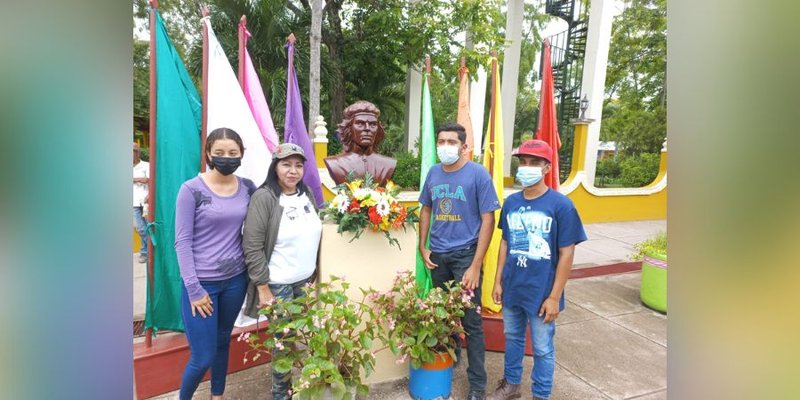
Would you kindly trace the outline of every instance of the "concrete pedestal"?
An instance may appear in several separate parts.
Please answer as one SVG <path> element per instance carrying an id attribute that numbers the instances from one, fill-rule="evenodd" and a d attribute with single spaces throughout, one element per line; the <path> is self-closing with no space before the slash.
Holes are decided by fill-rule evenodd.
<path id="1" fill-rule="evenodd" d="M 329 281 L 329 275 L 343 276 L 351 285 L 347 293 L 352 299 L 360 300 L 362 296 L 360 288 L 371 288 L 382 291 L 389 290 L 398 270 L 407 270 L 414 271 L 416 260 L 417 233 L 412 227 L 407 225 L 407 230 L 393 230 L 392 234 L 400 243 L 401 250 L 396 246 L 391 246 L 383 234 L 370 231 L 364 232 L 360 238 L 350 242 L 353 233 L 346 232 L 342 234 L 337 233 L 338 225 L 324 222 L 322 236 L 320 275 L 322 281 Z M 408 363 L 398 365 L 394 363 L 397 359 L 388 348 L 376 354 L 375 370 L 365 381 L 366 385 L 396 380 L 408 376 Z M 373 351 L 384 347 L 383 343 L 376 341 L 373 345 Z"/>

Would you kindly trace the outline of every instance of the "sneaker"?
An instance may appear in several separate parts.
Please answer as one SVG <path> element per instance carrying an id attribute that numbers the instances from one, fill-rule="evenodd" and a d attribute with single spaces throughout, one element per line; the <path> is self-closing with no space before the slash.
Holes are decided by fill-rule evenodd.
<path id="1" fill-rule="evenodd" d="M 467 400 L 484 400 L 485 398 L 485 393 L 481 391 L 470 391 L 467 397 Z"/>
<path id="2" fill-rule="evenodd" d="M 146 254 L 142 254 L 140 253 L 138 257 L 138 263 L 147 263 L 148 259 L 148 257 Z"/>
<path id="3" fill-rule="evenodd" d="M 489 400 L 505 400 L 516 399 L 521 397 L 520 388 L 521 384 L 511 384 L 507 382 L 505 378 L 502 378 L 498 383 L 497 389 L 486 399 Z"/>

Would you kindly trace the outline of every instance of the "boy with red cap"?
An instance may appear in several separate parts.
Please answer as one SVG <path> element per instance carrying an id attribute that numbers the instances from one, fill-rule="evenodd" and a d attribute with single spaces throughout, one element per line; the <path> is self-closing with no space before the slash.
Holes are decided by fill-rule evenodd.
<path id="1" fill-rule="evenodd" d="M 587 239 L 582 223 L 573 202 L 562 194 L 547 187 L 541 177 L 551 171 L 553 150 L 545 141 L 529 139 L 511 154 L 520 160 L 516 177 L 523 187 L 522 191 L 510 195 L 503 205 L 498 226 L 502 231 L 493 296 L 495 302 L 503 305 L 504 334 L 505 338 L 504 377 L 499 381 L 497 389 L 487 399 L 519 399 L 526 326 L 530 325 L 534 354 L 534 366 L 531 374 L 533 399 L 548 399 L 551 394 L 555 363 L 554 341 L 555 320 L 564 308 L 564 288 L 572 267 L 575 245 Z"/>

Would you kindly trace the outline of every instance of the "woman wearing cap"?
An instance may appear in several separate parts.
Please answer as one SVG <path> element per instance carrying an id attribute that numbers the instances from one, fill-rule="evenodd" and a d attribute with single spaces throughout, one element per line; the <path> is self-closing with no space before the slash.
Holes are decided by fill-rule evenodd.
<path id="1" fill-rule="evenodd" d="M 244 150 L 242 139 L 234 130 L 220 127 L 211 132 L 206 141 L 205 154 L 208 170 L 182 184 L 177 195 L 175 215 L 175 248 L 181 276 L 184 283 L 181 299 L 181 313 L 191 354 L 183 373 L 179 399 L 191 399 L 206 371 L 211 370 L 211 399 L 221 399 L 224 392 L 227 372 L 230 338 L 234 322 L 244 301 L 247 280 L 241 233 L 250 197 L 257 187 L 249 180 L 232 174 L 240 165 Z"/>
<path id="2" fill-rule="evenodd" d="M 249 205 L 243 233 L 243 243 L 250 282 L 248 286 L 245 314 L 254 318 L 258 318 L 258 311 L 274 298 L 279 297 L 287 300 L 304 295 L 302 289 L 305 284 L 315 280 L 318 264 L 322 225 L 317 213 L 313 194 L 303 183 L 305 155 L 301 147 L 290 143 L 283 143 L 275 149 L 266 180 L 253 195 Z M 272 368 L 272 393 L 275 400 L 289 399 L 291 373 L 279 374 Z"/>

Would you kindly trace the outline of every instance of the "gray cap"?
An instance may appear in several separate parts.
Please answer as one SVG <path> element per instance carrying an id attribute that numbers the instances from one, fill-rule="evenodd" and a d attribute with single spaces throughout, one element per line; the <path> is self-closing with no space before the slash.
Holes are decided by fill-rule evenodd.
<path id="1" fill-rule="evenodd" d="M 273 158 L 278 159 L 283 159 L 290 156 L 294 155 L 298 155 L 302 157 L 305 162 L 306 158 L 303 149 L 299 146 L 293 143 L 283 143 L 276 147 L 275 151 L 273 153 Z"/>

